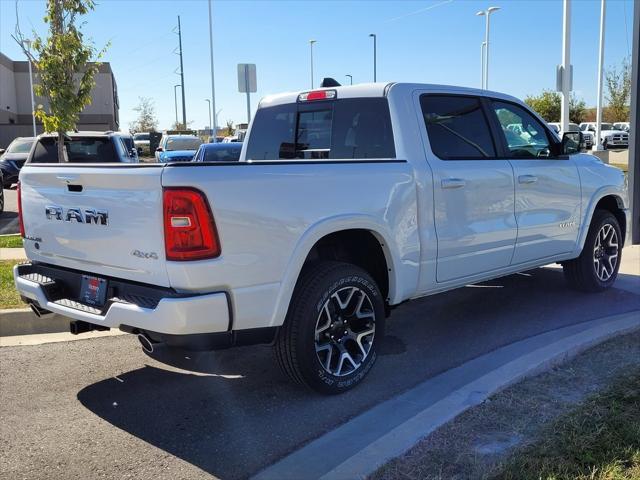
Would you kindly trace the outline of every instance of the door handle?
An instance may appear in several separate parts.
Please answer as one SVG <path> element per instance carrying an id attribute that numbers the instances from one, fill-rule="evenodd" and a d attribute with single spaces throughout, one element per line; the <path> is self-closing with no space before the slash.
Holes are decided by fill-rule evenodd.
<path id="1" fill-rule="evenodd" d="M 466 181 L 462 179 L 458 178 L 448 178 L 446 179 L 442 179 L 441 183 L 441 187 L 444 189 L 455 189 L 464 187 L 466 185 Z"/>
<path id="2" fill-rule="evenodd" d="M 518 178 L 518 182 L 521 184 L 532 184 L 537 182 L 538 181 L 538 177 L 533 175 L 520 175 Z"/>

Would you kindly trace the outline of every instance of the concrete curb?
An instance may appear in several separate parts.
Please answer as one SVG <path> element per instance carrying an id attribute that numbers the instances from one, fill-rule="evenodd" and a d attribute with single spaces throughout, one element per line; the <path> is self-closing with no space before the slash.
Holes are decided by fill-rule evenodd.
<path id="1" fill-rule="evenodd" d="M 635 311 L 561 328 L 541 334 L 498 349 L 425 381 L 412 389 L 377 406 L 313 441 L 260 472 L 253 479 L 286 479 L 309 478 L 327 480 L 364 478 L 392 459 L 403 454 L 424 437 L 469 408 L 479 404 L 495 393 L 526 377 L 535 375 L 567 360 L 595 345 L 616 336 L 640 329 L 640 311 Z"/>
<path id="2" fill-rule="evenodd" d="M 46 316 L 39 318 L 28 308 L 22 309 L 10 309 L 0 310 L 0 337 L 4 337 L 22 335 L 52 333 L 60 333 L 69 331 L 69 318 L 55 314 Z"/>

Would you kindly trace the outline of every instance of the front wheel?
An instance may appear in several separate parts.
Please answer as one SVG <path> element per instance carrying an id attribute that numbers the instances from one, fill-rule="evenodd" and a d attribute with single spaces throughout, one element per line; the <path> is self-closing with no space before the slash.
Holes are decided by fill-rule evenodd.
<path id="1" fill-rule="evenodd" d="M 564 273 L 569 285 L 576 289 L 588 292 L 600 292 L 612 286 L 616 279 L 620 265 L 622 252 L 622 233 L 617 219 L 611 212 L 603 210 L 595 210 L 581 255 L 576 259 L 563 263 Z"/>
<path id="2" fill-rule="evenodd" d="M 296 286 L 288 313 L 275 345 L 276 356 L 281 367 L 290 378 L 299 383 L 325 394 L 335 394 L 343 392 L 360 383 L 367 374 L 375 361 L 384 330 L 385 314 L 382 296 L 375 282 L 367 272 L 356 266 L 344 262 L 322 262 L 307 268 Z"/>

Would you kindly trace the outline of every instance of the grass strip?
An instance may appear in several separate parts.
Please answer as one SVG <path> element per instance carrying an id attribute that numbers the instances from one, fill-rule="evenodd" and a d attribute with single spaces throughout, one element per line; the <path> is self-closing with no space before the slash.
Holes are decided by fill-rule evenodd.
<path id="1" fill-rule="evenodd" d="M 21 262 L 16 260 L 9 260 L 7 261 L 0 261 L 0 309 L 17 308 L 25 307 L 26 305 L 22 302 L 18 293 L 15 288 L 13 276 L 13 266 Z"/>
<path id="2" fill-rule="evenodd" d="M 640 367 L 620 376 L 609 388 L 590 397 L 570 413 L 562 416 L 545 428 L 533 443 L 516 451 L 505 463 L 497 468 L 498 474 L 491 477 L 500 480 L 640 480 Z"/>
<path id="3" fill-rule="evenodd" d="M 15 235 L 4 235 L 0 236 L 0 248 L 22 248 L 23 246 L 22 238 L 17 234 Z"/>

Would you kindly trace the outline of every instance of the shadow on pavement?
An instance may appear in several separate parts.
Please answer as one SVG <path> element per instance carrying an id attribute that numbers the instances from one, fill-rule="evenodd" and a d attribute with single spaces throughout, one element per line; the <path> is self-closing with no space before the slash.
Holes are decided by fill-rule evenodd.
<path id="1" fill-rule="evenodd" d="M 567 290 L 561 271 L 542 268 L 411 302 L 396 309 L 387 325 L 388 343 L 383 347 L 376 365 L 363 385 L 341 396 L 324 397 L 295 386 L 280 373 L 269 346 L 245 347 L 216 352 L 192 353 L 160 349 L 145 367 L 111 378 L 89 385 L 76 396 L 86 408 L 113 425 L 212 474 L 224 478 L 246 477 L 368 408 L 405 390 L 428 378 L 502 346 L 549 330 L 606 316 L 640 309 L 640 296 L 616 288 L 595 296 Z"/>

